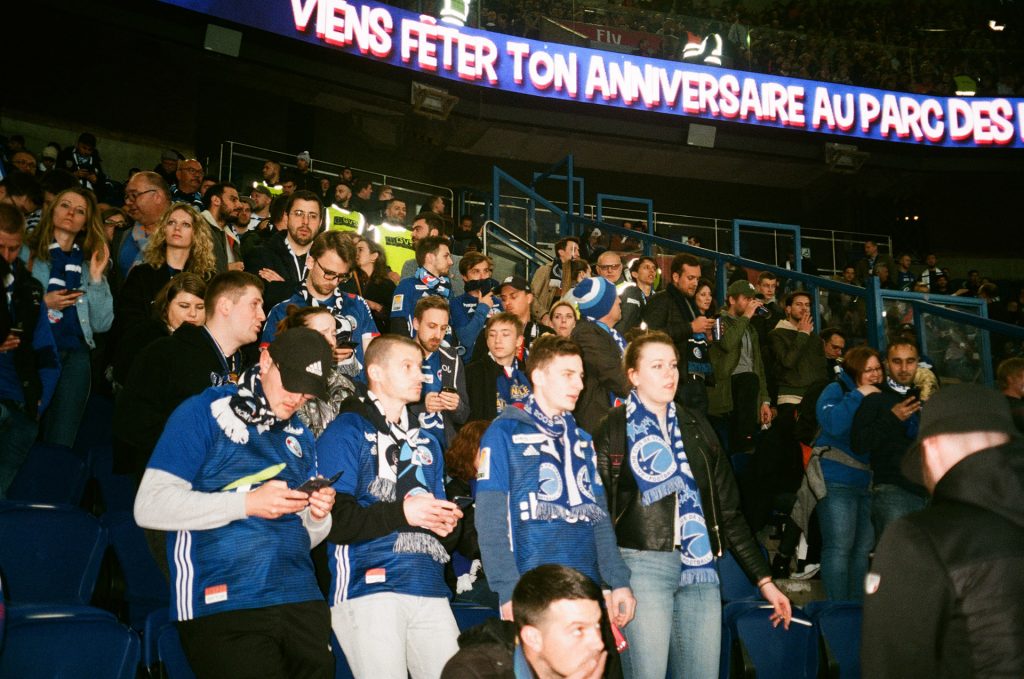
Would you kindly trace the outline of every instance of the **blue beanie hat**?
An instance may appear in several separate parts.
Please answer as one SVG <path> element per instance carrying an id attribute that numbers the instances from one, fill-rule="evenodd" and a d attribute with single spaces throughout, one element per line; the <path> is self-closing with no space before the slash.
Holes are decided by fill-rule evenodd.
<path id="1" fill-rule="evenodd" d="M 579 309 L 581 316 L 590 320 L 597 320 L 608 314 L 614 305 L 617 295 L 616 288 L 601 276 L 597 276 L 584 279 L 573 289 L 573 298 Z"/>

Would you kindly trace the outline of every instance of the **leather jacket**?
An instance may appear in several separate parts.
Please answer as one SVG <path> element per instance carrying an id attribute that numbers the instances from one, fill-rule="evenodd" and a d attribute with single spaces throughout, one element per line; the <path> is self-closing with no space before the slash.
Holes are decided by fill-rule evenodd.
<path id="1" fill-rule="evenodd" d="M 724 549 L 729 549 L 753 583 L 770 575 L 770 569 L 741 511 L 738 490 L 729 461 L 725 456 L 710 425 L 704 416 L 677 406 L 679 425 L 689 463 L 696 480 L 713 553 L 720 558 Z M 674 550 L 675 504 L 674 496 L 667 497 L 646 507 L 642 505 L 638 487 L 628 464 L 626 428 L 626 409 L 625 405 L 612 409 L 599 425 L 594 435 L 594 444 L 597 454 L 597 469 L 605 486 L 609 514 L 613 521 L 619 546 L 638 550 L 669 551 Z"/>

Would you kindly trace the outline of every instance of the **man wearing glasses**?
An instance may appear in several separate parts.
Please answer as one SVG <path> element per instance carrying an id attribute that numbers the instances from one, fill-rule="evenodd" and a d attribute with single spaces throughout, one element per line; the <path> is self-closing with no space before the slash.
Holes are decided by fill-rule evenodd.
<path id="1" fill-rule="evenodd" d="M 301 308 L 312 306 L 324 306 L 330 309 L 337 322 L 336 330 L 338 342 L 334 352 L 334 359 L 344 373 L 354 375 L 361 370 L 363 363 L 363 352 L 369 341 L 379 333 L 368 306 L 362 297 L 337 290 L 340 284 L 348 280 L 355 261 L 355 253 L 352 247 L 342 236 L 342 232 L 324 232 L 314 239 L 305 258 L 307 273 L 304 280 L 292 295 L 272 308 L 268 315 L 260 341 L 262 347 L 268 346 L 275 339 L 278 324 L 287 314 L 288 307 L 292 304 Z"/>
<path id="2" fill-rule="evenodd" d="M 324 212 L 321 201 L 315 193 L 298 189 L 289 195 L 285 208 L 285 229 L 267 238 L 261 247 L 245 258 L 245 269 L 257 275 L 265 281 L 264 306 L 268 313 L 279 303 L 291 296 L 298 286 L 305 280 L 308 268 L 312 263 L 307 257 L 313 240 L 321 230 Z"/>
<path id="3" fill-rule="evenodd" d="M 183 202 L 191 204 L 200 211 L 204 209 L 203 197 L 199 190 L 203 177 L 203 168 L 201 163 L 193 158 L 178 162 L 175 178 L 176 182 L 171 186 L 172 202 Z"/>
<path id="4" fill-rule="evenodd" d="M 115 260 L 115 271 L 123 281 L 132 266 L 141 260 L 141 255 L 159 219 L 171 204 L 171 193 L 165 181 L 155 172 L 145 171 L 136 173 L 128 182 L 125 188 L 124 201 L 125 210 L 135 222 L 134 228 L 123 232 L 119 240 L 115 241 L 111 249 Z"/>
<path id="5" fill-rule="evenodd" d="M 616 290 L 617 294 L 621 294 L 623 290 L 628 284 L 628 280 L 624 277 L 622 259 L 618 253 L 611 251 L 606 251 L 598 257 L 596 266 L 598 274 L 610 283 Z"/>

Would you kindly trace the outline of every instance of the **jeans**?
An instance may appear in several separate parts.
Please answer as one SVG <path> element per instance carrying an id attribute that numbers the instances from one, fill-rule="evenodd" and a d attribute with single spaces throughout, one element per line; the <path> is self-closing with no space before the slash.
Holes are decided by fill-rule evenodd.
<path id="1" fill-rule="evenodd" d="M 892 522 L 910 513 L 924 509 L 927 504 L 927 498 L 913 493 L 893 484 L 876 484 L 873 489 L 872 494 L 871 514 L 876 540 L 880 540 L 885 528 Z"/>
<path id="2" fill-rule="evenodd" d="M 621 553 L 632 574 L 630 585 L 637 602 L 635 618 L 623 629 L 630 648 L 622 657 L 625 677 L 636 679 L 663 678 L 671 665 L 671 676 L 689 679 L 717 679 L 719 672 L 722 603 L 719 584 L 695 584 L 679 587 L 681 564 L 678 552 L 641 551 L 622 548 Z"/>
<path id="3" fill-rule="evenodd" d="M 869 488 L 826 482 L 827 494 L 816 506 L 822 537 L 821 575 L 829 600 L 862 600 L 864 591 L 864 579 L 867 571 L 869 554 L 874 542 L 874 533 L 871 521 L 871 496 Z"/>
<path id="4" fill-rule="evenodd" d="M 61 374 L 53 397 L 43 417 L 42 424 L 42 439 L 44 443 L 73 447 L 91 390 L 91 367 L 90 350 L 86 345 L 78 349 L 60 351 Z"/>
<path id="5" fill-rule="evenodd" d="M 25 460 L 36 439 L 38 431 L 38 423 L 16 404 L 4 401 L 0 406 L 0 499 L 5 499 L 7 491 Z"/>
<path id="6" fill-rule="evenodd" d="M 331 608 L 332 627 L 356 679 L 430 679 L 439 677 L 447 661 L 459 650 L 457 641 L 459 630 L 447 599 L 385 592 L 346 600 Z"/>

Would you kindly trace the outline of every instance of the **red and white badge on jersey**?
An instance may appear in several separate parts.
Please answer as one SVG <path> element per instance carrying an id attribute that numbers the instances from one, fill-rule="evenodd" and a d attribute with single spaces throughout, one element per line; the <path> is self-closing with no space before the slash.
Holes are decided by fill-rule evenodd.
<path id="1" fill-rule="evenodd" d="M 365 580 L 365 584 L 377 584 L 386 582 L 386 568 L 373 568 L 366 571 Z"/>
<path id="2" fill-rule="evenodd" d="M 228 589 L 226 584 L 221 584 L 208 587 L 204 590 L 205 600 L 206 605 L 227 601 L 228 597 Z"/>

